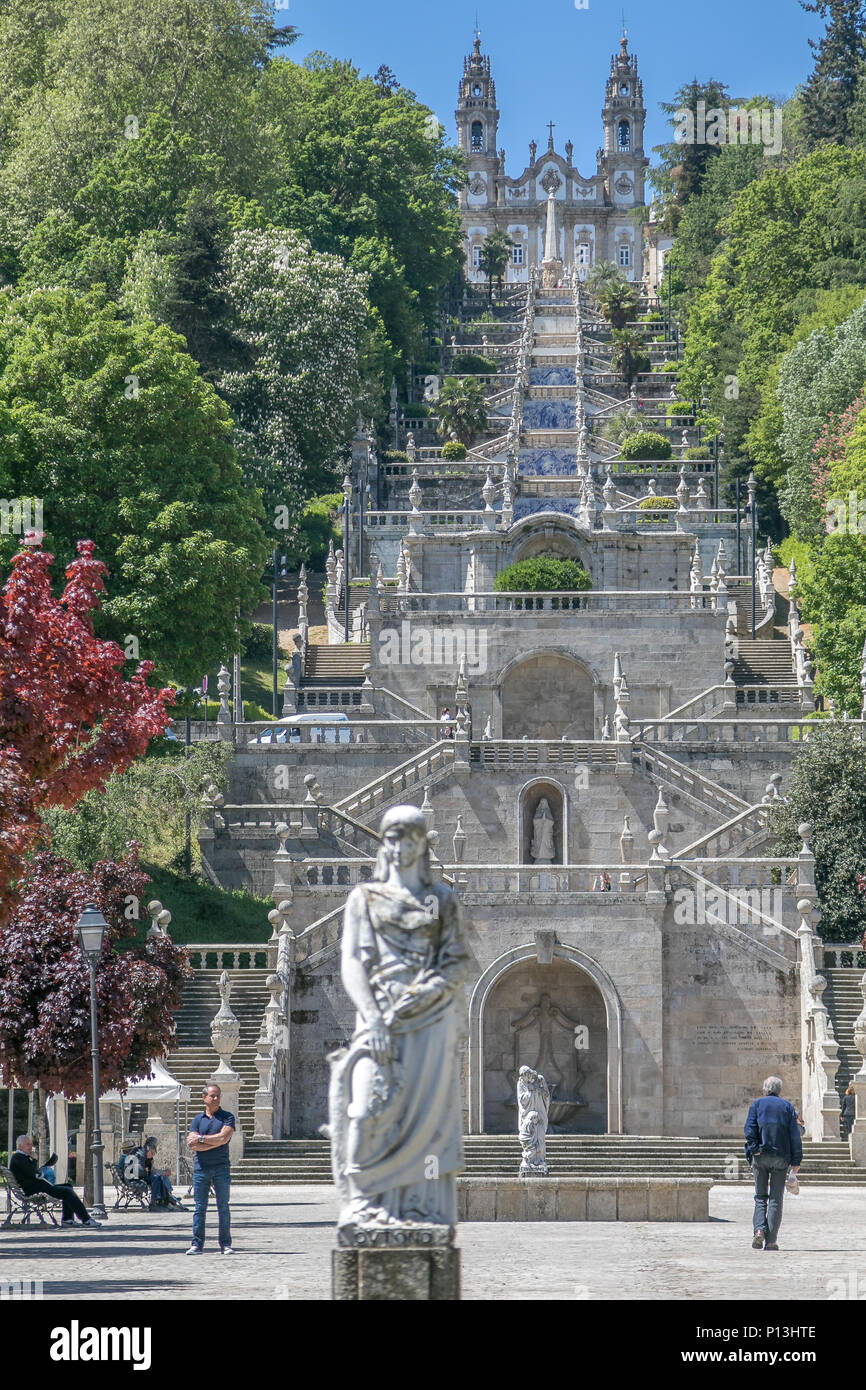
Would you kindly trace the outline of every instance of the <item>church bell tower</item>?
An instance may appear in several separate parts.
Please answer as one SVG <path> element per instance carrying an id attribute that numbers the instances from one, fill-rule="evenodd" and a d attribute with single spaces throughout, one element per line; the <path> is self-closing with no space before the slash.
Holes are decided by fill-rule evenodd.
<path id="1" fill-rule="evenodd" d="M 645 201 L 645 171 L 649 163 L 644 154 L 644 132 L 646 117 L 643 96 L 643 85 L 638 73 L 638 58 L 628 52 L 628 39 L 624 32 L 620 45 L 620 52 L 612 57 L 603 113 L 605 142 L 602 154 L 602 165 L 609 201 L 616 206 L 630 207 L 643 205 Z"/>
<path id="2" fill-rule="evenodd" d="M 473 52 L 464 59 L 464 69 L 460 83 L 456 117 L 460 147 L 466 157 L 469 185 L 460 192 L 461 207 L 477 208 L 494 205 L 496 201 L 495 180 L 500 167 L 497 149 L 498 124 L 500 113 L 497 107 L 495 83 L 491 76 L 489 56 L 481 54 L 481 33 L 476 31 Z"/>

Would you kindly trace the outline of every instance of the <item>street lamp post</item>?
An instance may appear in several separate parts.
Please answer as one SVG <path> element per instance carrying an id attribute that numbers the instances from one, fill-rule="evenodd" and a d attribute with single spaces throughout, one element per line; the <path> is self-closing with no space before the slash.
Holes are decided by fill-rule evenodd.
<path id="1" fill-rule="evenodd" d="M 740 568 L 741 562 L 741 480 L 738 476 L 735 483 L 736 503 L 737 551 L 737 565 L 736 574 L 739 576 L 741 572 Z"/>
<path id="2" fill-rule="evenodd" d="M 100 1090 L 97 1003 L 96 986 L 96 968 L 101 958 L 108 925 L 104 917 L 93 904 L 88 902 L 76 925 L 76 933 L 90 972 L 91 1042 L 93 1100 L 94 1114 L 91 1146 L 93 1167 L 93 1196 L 92 1215 L 96 1220 L 105 1220 L 107 1215 L 104 1203 L 104 1194 L 102 1164 L 103 1145 L 100 1126 L 99 1105 Z"/>
<path id="3" fill-rule="evenodd" d="M 756 635 L 756 563 L 757 509 L 756 495 L 757 485 L 754 471 L 751 471 L 748 480 L 748 491 L 751 526 L 751 562 L 752 584 L 752 602 L 751 637 L 754 642 Z"/>
<path id="4" fill-rule="evenodd" d="M 343 573 L 345 613 L 344 632 L 344 640 L 348 645 L 350 637 L 350 586 L 349 582 L 350 572 L 349 560 L 350 520 L 350 509 L 352 493 L 352 484 L 348 473 L 344 479 L 343 489 L 344 501 L 344 560 Z"/>

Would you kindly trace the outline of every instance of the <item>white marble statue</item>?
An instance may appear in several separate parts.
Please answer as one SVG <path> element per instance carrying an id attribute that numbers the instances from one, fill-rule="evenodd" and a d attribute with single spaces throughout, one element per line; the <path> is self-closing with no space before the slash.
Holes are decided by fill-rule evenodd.
<path id="1" fill-rule="evenodd" d="M 521 1174 L 545 1176 L 550 1172 L 546 1161 L 546 1139 L 550 1099 L 550 1092 L 544 1077 L 538 1072 L 527 1066 L 521 1066 L 517 1083 L 518 1119 L 518 1133 L 522 1151 Z"/>
<path id="2" fill-rule="evenodd" d="M 422 1224 L 452 1227 L 456 1220 L 455 1174 L 462 1168 L 461 1118 L 458 1073 L 458 993 L 469 958 L 460 933 L 458 898 L 449 888 L 432 881 L 428 835 L 422 811 L 410 805 L 387 810 L 380 825 L 382 843 L 373 880 L 353 888 L 345 908 L 342 947 L 342 981 L 357 1011 L 354 1035 L 349 1047 L 331 1055 L 330 1128 L 333 1173 L 340 1197 L 339 1236 L 342 1243 L 362 1243 L 369 1233 Z"/>
<path id="3" fill-rule="evenodd" d="M 555 857 L 554 828 L 554 820 L 547 798 L 542 798 L 533 817 L 533 836 L 530 848 L 530 856 L 535 863 L 552 863 Z"/>

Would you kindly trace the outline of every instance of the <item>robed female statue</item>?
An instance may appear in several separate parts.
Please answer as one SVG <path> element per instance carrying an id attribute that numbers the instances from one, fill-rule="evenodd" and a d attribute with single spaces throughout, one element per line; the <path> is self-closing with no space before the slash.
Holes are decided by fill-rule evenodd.
<path id="1" fill-rule="evenodd" d="M 389 809 L 381 822 L 382 845 L 372 882 L 354 887 L 345 905 L 341 979 L 357 1011 L 355 1030 L 349 1047 L 331 1055 L 330 1122 L 333 1172 L 342 1203 L 338 1226 L 349 1236 L 350 1229 L 379 1228 L 422 1223 L 453 1225 L 456 1220 L 455 1174 L 462 1168 L 461 1120 L 458 1075 L 458 994 L 469 958 L 461 938 L 457 898 L 449 888 L 432 881 L 424 813 L 412 806 Z"/>

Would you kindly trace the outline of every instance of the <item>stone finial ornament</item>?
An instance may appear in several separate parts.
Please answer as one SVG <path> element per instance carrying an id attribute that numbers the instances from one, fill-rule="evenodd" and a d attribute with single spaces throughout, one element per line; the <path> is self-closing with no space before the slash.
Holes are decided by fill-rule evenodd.
<path id="1" fill-rule="evenodd" d="M 231 1058 L 239 1043 L 240 1025 L 230 1006 L 230 997 L 232 985 L 231 977 L 227 971 L 223 969 L 219 981 L 219 989 L 221 1000 L 220 1008 L 211 1023 L 211 1039 L 212 1045 L 219 1055 L 221 1061 L 215 1074 L 235 1074 L 231 1065 Z"/>

